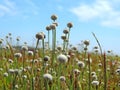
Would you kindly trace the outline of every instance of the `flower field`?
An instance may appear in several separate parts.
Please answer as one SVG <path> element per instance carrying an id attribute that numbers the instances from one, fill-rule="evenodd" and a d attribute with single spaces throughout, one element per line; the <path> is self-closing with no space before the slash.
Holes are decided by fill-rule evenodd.
<path id="1" fill-rule="evenodd" d="M 83 40 L 83 42 L 79 45 L 80 49 L 70 44 L 69 41 L 71 33 L 69 32 L 71 31 L 74 24 L 71 22 L 67 23 L 66 26 L 67 28 L 63 30 L 63 34 L 61 37 L 62 41 L 63 41 L 61 45 L 57 45 L 56 36 L 57 29 L 58 23 L 55 21 L 59 18 L 55 15 L 51 15 L 52 24 L 48 26 L 47 24 L 46 29 L 48 33 L 40 32 L 35 35 L 36 41 L 35 47 L 29 47 L 25 41 L 24 45 L 19 45 L 20 40 L 18 37 L 16 40 L 16 45 L 12 45 L 12 35 L 13 34 L 9 33 L 4 40 L 1 36 L 0 38 L 0 90 L 120 90 L 120 58 L 118 55 L 114 55 L 111 51 L 103 52 L 99 41 L 94 33 L 92 33 L 95 39 L 98 44 L 97 46 L 93 46 L 93 51 L 89 53 L 89 49 L 90 41 L 88 40 Z M 44 41 L 47 40 L 47 43 Z"/>

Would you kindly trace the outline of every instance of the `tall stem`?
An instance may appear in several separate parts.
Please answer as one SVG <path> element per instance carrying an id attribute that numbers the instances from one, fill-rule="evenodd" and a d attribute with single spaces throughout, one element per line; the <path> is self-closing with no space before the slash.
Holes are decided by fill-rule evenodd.
<path id="1" fill-rule="evenodd" d="M 107 82 L 106 69 L 106 54 L 104 52 L 104 58 L 103 56 L 104 62 L 104 90 L 107 90 Z"/>

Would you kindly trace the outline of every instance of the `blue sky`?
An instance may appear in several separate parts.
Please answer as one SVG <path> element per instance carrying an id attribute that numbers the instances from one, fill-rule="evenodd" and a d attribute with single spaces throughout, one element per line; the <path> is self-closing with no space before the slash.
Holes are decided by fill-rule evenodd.
<path id="1" fill-rule="evenodd" d="M 120 53 L 120 44 L 119 40 L 120 30 L 120 0 L 0 0 L 0 38 L 4 38 L 8 33 L 12 33 L 12 35 L 14 39 L 18 36 L 20 36 L 21 41 L 21 45 L 25 41 L 32 45 L 36 33 L 42 31 L 46 33 L 47 35 L 47 31 L 45 29 L 46 26 L 51 24 L 53 20 L 49 19 L 52 14 L 56 14 L 58 16 L 57 23 L 58 21 L 59 25 L 57 28 L 57 40 L 62 41 L 60 38 L 64 29 L 66 28 L 66 24 L 69 22 L 73 22 L 74 27 L 72 28 L 70 38 L 70 42 L 73 44 L 77 44 L 81 42 L 81 40 L 90 40 L 90 47 L 97 45 L 97 44 L 91 32 L 94 32 L 98 38 L 102 46 L 103 50 L 107 51 L 108 50 L 112 50 L 116 53 Z"/>

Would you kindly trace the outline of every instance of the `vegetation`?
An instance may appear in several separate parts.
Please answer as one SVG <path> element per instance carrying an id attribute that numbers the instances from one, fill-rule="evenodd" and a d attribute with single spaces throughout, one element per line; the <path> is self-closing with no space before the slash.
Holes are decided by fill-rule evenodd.
<path id="1" fill-rule="evenodd" d="M 46 30 L 48 31 L 47 38 L 48 42 L 46 43 L 45 44 L 46 35 L 42 32 L 40 32 L 35 35 L 36 39 L 36 44 L 35 48 L 33 47 L 28 47 L 27 43 L 26 43 L 22 46 L 19 45 L 20 40 L 18 37 L 16 40 L 16 46 L 12 46 L 12 36 L 10 32 L 8 36 L 7 35 L 5 40 L 1 39 L 0 40 L 0 90 L 120 90 L 120 57 L 113 54 L 112 51 L 104 52 L 102 50 L 100 43 L 94 33 L 92 33 L 95 39 L 98 44 L 98 46 L 94 46 L 92 52 L 88 52 L 89 48 L 90 42 L 89 40 L 84 40 L 80 45 L 79 43 L 79 48 L 71 45 L 69 42 L 70 32 L 72 29 L 73 25 L 70 21 L 67 25 L 67 27 L 63 32 L 64 35 L 61 36 L 62 41 L 63 39 L 63 44 L 59 45 L 56 44 L 56 37 L 57 27 L 58 25 L 56 21 L 57 20 L 57 16 L 52 14 L 51 18 L 53 21 L 51 25 L 46 26 Z M 50 32 L 52 32 L 52 45 L 50 45 L 50 36 Z"/>

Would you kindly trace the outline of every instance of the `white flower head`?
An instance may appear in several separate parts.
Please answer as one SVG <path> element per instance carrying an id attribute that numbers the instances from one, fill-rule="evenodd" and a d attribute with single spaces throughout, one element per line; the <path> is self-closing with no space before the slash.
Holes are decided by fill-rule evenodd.
<path id="1" fill-rule="evenodd" d="M 57 60 L 61 63 L 66 63 L 68 60 L 67 56 L 66 56 L 62 54 L 60 54 L 57 58 Z"/>
<path id="2" fill-rule="evenodd" d="M 17 58 L 23 57 L 22 56 L 22 54 L 20 53 L 16 53 L 13 55 Z"/>
<path id="3" fill-rule="evenodd" d="M 116 71 L 117 75 L 120 75 L 120 69 L 117 69 Z"/>
<path id="4" fill-rule="evenodd" d="M 53 78 L 51 74 L 46 73 L 46 74 L 43 75 L 43 78 L 46 80 L 52 81 Z"/>
<path id="5" fill-rule="evenodd" d="M 33 56 L 33 51 L 28 51 L 28 55 L 30 56 Z"/>
<path id="6" fill-rule="evenodd" d="M 65 76 L 60 76 L 59 80 L 60 78 L 60 81 L 66 81 L 66 80 Z"/>
<path id="7" fill-rule="evenodd" d="M 2 75 L 4 75 L 4 77 L 8 77 L 8 73 L 6 72 Z"/>
<path id="8" fill-rule="evenodd" d="M 29 48 L 25 45 L 21 47 L 22 50 L 27 51 L 28 49 Z"/>
<path id="9" fill-rule="evenodd" d="M 93 81 L 92 82 L 91 84 L 95 86 L 98 86 L 99 85 L 99 81 L 95 81 L 97 80 Z"/>
<path id="10" fill-rule="evenodd" d="M 82 61 L 78 61 L 78 63 L 77 63 L 80 68 L 84 68 L 85 67 L 85 63 Z"/>

